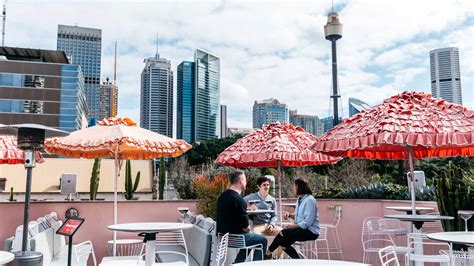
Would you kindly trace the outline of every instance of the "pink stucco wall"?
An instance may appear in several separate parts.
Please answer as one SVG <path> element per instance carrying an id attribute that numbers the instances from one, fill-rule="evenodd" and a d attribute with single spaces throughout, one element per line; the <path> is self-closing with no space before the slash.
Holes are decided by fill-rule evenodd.
<path id="1" fill-rule="evenodd" d="M 374 216 L 382 217 L 386 214 L 392 214 L 397 212 L 384 209 L 388 206 L 410 206 L 409 202 L 403 201 L 360 200 L 340 200 L 318 199 L 319 212 L 321 223 L 330 223 L 334 216 L 334 211 L 329 206 L 342 205 L 342 217 L 339 227 L 339 231 L 345 260 L 362 261 L 362 249 L 360 241 L 362 222 L 365 217 Z M 113 223 L 113 202 L 106 202 L 97 201 L 93 202 L 32 202 L 30 217 L 34 219 L 55 210 L 62 219 L 67 208 L 73 207 L 79 210 L 80 216 L 87 219 L 75 237 L 74 242 L 81 242 L 87 240 L 92 240 L 99 262 L 106 253 L 106 241 L 112 239 L 112 234 L 106 227 Z M 119 202 L 118 223 L 131 222 L 144 222 L 177 221 L 179 215 L 176 209 L 181 206 L 186 206 L 195 211 L 195 201 L 125 201 Z M 1 247 L 3 247 L 3 241 L 14 233 L 15 228 L 22 222 L 23 212 L 23 203 L 0 203 L 0 235 Z M 418 202 L 416 206 L 427 206 L 436 208 L 436 202 Z M 135 238 L 135 234 L 118 233 L 119 238 Z"/>

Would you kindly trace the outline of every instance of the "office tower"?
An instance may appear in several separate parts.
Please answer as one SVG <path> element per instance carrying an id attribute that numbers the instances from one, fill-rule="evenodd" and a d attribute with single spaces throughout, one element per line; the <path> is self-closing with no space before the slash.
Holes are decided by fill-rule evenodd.
<path id="1" fill-rule="evenodd" d="M 289 113 L 289 122 L 294 125 L 302 127 L 305 131 L 310 133 L 314 135 L 322 135 L 323 133 L 323 125 L 322 125 L 318 116 L 312 115 L 307 115 L 297 114 L 297 110 L 290 110 Z"/>
<path id="2" fill-rule="evenodd" d="M 348 99 L 349 111 L 349 116 L 352 116 L 362 111 L 362 110 L 370 108 L 371 106 L 368 104 L 359 99 L 355 98 L 350 98 Z"/>
<path id="3" fill-rule="evenodd" d="M 64 51 L 70 60 L 70 63 L 81 66 L 84 77 L 85 92 L 89 111 L 88 118 L 98 119 L 100 111 L 100 87 L 101 65 L 101 29 L 96 29 L 74 26 L 58 25 L 57 42 L 57 51 Z"/>
<path id="4" fill-rule="evenodd" d="M 110 82 L 108 76 L 105 82 L 104 80 L 100 86 L 100 110 L 98 119 L 100 120 L 104 118 L 113 117 L 117 115 L 118 93 L 118 89 L 116 85 L 112 82 Z"/>
<path id="5" fill-rule="evenodd" d="M 321 118 L 320 121 L 322 125 L 323 133 L 324 133 L 333 128 L 334 126 L 333 120 L 334 122 L 334 120 L 332 116 L 328 116 L 328 117 Z M 338 123 L 342 122 L 342 117 L 339 117 L 339 119 Z"/>
<path id="6" fill-rule="evenodd" d="M 219 133 L 219 117 L 220 95 L 220 58 L 198 49 L 195 52 L 194 62 L 195 70 L 195 122 L 194 120 L 195 128 L 195 142 L 205 141 L 210 139 L 217 138 Z"/>
<path id="7" fill-rule="evenodd" d="M 339 20 L 338 13 L 333 10 L 328 15 L 327 23 L 324 27 L 325 37 L 327 40 L 331 41 L 332 49 L 332 93 L 330 97 L 333 101 L 333 118 L 339 117 L 338 102 L 340 98 L 338 83 L 337 64 L 337 56 L 336 41 L 342 38 L 342 31 L 343 27 Z M 338 124 L 338 120 L 334 118 L 333 124 L 334 126 Z"/>
<path id="8" fill-rule="evenodd" d="M 237 136 L 238 137 L 242 137 L 247 135 L 259 129 L 251 128 L 237 128 L 229 127 L 226 135 L 229 137 Z"/>
<path id="9" fill-rule="evenodd" d="M 225 138 L 227 135 L 227 106 L 225 105 L 220 105 L 220 138 Z"/>
<path id="10" fill-rule="evenodd" d="M 289 114 L 288 105 L 281 103 L 276 99 L 271 98 L 269 99 L 265 99 L 260 102 L 255 101 L 253 108 L 253 128 L 262 128 L 263 124 L 268 124 L 276 122 L 289 122 Z"/>
<path id="11" fill-rule="evenodd" d="M 33 123 L 53 127 L 70 132 L 80 129 L 87 124 L 86 116 L 87 112 L 86 98 L 84 92 L 84 80 L 80 66 L 70 64 L 64 52 L 24 48 L 0 47 L 0 70 L 0 124 L 10 124 Z"/>
<path id="12" fill-rule="evenodd" d="M 195 95 L 194 89 L 195 85 L 194 78 L 194 62 L 183 61 L 177 68 L 177 117 L 176 115 L 177 123 L 177 139 L 183 139 L 189 143 L 193 143 L 195 138 L 194 131 L 194 121 L 195 117 L 194 110 L 195 106 L 194 93 Z"/>
<path id="13" fill-rule="evenodd" d="M 141 86 L 140 109 L 140 126 L 155 132 L 165 135 L 169 137 L 173 137 L 173 72 L 171 69 L 171 62 L 164 58 L 160 58 L 158 51 L 154 57 L 147 58 L 144 60 L 145 66 L 141 75 Z"/>
<path id="14" fill-rule="evenodd" d="M 459 52 L 458 48 L 452 47 L 447 48 L 441 48 L 430 51 L 430 61 L 431 83 L 431 89 L 433 97 L 442 98 L 449 102 L 462 105 L 462 97 L 460 73 Z"/>

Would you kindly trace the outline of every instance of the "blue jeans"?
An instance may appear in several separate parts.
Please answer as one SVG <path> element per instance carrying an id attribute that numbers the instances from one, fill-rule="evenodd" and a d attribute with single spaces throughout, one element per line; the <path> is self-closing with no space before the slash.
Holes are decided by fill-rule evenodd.
<path id="1" fill-rule="evenodd" d="M 244 233 L 245 242 L 246 246 L 250 246 L 258 244 L 262 244 L 264 254 L 259 250 L 255 250 L 253 258 L 255 259 L 253 260 L 260 260 L 263 258 L 267 248 L 267 240 L 264 236 L 253 233 Z M 238 254 L 235 260 L 235 264 L 236 263 L 244 262 L 246 257 L 247 257 L 247 254 L 245 249 L 241 249 Z"/>

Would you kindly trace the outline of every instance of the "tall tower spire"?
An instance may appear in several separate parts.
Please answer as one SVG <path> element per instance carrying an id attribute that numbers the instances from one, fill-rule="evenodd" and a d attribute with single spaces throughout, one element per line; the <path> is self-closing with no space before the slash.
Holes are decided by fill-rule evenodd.
<path id="1" fill-rule="evenodd" d="M 6 4 L 7 0 L 4 0 L 3 6 L 2 19 L 3 19 L 2 24 L 2 46 L 5 46 L 5 37 L 6 21 Z"/>
<path id="2" fill-rule="evenodd" d="M 117 55 L 117 40 L 115 43 L 114 59 L 114 85 L 116 85 L 116 71 Z"/>
<path id="3" fill-rule="evenodd" d="M 330 96 L 333 100 L 333 125 L 336 126 L 339 122 L 338 102 L 340 98 L 338 85 L 337 72 L 337 62 L 336 41 L 342 37 L 342 25 L 339 20 L 338 13 L 334 11 L 334 5 L 333 3 L 332 10 L 328 15 L 327 23 L 324 27 L 325 37 L 327 40 L 331 41 L 332 47 L 332 95 Z"/>

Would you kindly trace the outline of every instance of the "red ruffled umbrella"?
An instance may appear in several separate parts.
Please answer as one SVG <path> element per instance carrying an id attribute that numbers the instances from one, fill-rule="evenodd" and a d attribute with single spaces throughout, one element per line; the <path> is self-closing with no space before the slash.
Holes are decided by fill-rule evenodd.
<path id="1" fill-rule="evenodd" d="M 227 148 L 220 154 L 214 162 L 218 164 L 240 168 L 255 167 L 277 167 L 280 173 L 281 178 L 281 166 L 307 166 L 323 164 L 331 164 L 340 160 L 341 158 L 329 156 L 318 152 L 311 151 L 307 147 L 317 141 L 316 136 L 304 131 L 301 127 L 286 123 L 281 123 L 277 122 L 268 125 L 264 125 L 262 129 L 253 132 L 240 139 L 235 143 Z M 281 179 L 280 177 L 279 184 L 280 212 L 281 210 Z"/>
<path id="2" fill-rule="evenodd" d="M 412 177 L 414 176 L 413 169 L 413 158 L 443 157 L 458 156 L 474 156 L 474 111 L 469 110 L 462 106 L 449 103 L 442 99 L 433 97 L 429 94 L 414 92 L 404 92 L 400 94 L 387 99 L 381 104 L 361 112 L 345 120 L 322 136 L 312 145 L 310 149 L 330 155 L 357 158 L 391 160 L 408 158 Z M 415 208 L 413 181 L 411 191 L 413 214 L 416 214 Z"/>
<path id="3" fill-rule="evenodd" d="M 9 135 L 0 135 L 0 164 L 23 164 L 25 159 L 25 152 L 17 147 L 17 141 L 15 136 Z M 35 155 L 36 162 L 39 163 L 45 162 L 40 152 L 38 150 Z"/>

